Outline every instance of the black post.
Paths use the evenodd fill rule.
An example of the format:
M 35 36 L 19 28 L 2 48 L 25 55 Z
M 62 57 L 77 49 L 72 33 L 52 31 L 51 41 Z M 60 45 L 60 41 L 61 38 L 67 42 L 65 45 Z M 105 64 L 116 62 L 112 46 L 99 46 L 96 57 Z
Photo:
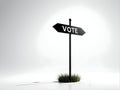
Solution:
M 71 82 L 71 33 L 69 33 L 69 79 Z M 69 19 L 69 26 L 71 26 L 71 19 Z

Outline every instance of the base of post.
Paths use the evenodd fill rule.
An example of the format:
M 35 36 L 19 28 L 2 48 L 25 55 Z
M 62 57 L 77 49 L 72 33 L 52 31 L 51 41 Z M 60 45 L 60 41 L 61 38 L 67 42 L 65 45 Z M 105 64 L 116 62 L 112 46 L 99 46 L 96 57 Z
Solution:
M 68 74 L 61 74 L 60 76 L 59 74 L 58 81 L 58 82 L 63 83 L 68 83 L 75 82 L 79 82 L 80 80 L 81 79 L 79 75 L 74 75 L 76 74 L 72 75 L 71 76 L 71 80 Z

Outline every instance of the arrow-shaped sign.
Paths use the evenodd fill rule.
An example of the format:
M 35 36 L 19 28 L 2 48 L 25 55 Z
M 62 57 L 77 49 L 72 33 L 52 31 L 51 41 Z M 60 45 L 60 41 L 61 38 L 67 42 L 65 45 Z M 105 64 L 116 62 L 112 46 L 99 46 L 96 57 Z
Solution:
M 71 26 L 63 24 L 58 23 L 53 26 L 56 30 L 56 31 L 64 33 L 73 34 L 77 35 L 81 35 L 85 34 L 85 32 L 82 28 L 73 26 Z

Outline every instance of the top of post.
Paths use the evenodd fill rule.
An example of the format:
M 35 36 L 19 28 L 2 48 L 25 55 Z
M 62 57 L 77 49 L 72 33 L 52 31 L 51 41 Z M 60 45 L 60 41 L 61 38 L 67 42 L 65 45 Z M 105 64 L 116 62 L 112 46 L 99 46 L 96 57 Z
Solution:
M 71 27 L 71 18 L 69 18 L 69 24 Z

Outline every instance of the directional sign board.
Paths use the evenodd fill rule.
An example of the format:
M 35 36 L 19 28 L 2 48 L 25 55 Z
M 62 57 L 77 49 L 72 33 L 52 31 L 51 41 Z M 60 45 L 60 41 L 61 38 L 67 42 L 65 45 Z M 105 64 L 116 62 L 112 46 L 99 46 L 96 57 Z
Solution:
M 56 30 L 56 31 L 64 33 L 73 34 L 77 35 L 81 35 L 85 34 L 85 32 L 82 28 L 73 26 L 71 26 L 63 24 L 58 23 L 53 26 Z

